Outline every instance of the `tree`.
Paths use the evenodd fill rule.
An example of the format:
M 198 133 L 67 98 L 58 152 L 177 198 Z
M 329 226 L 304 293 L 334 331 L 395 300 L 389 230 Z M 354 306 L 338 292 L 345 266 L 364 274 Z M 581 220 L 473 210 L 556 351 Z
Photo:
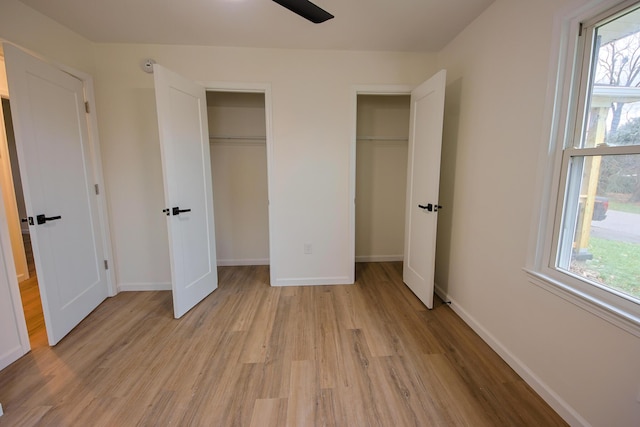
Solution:
M 610 41 L 600 46 L 598 53 L 598 60 L 594 84 L 598 85 L 604 85 L 622 87 L 640 87 L 640 32 L 636 32 L 624 37 Z M 617 130 L 620 124 L 624 107 L 627 102 L 621 101 L 611 102 L 612 118 L 609 133 L 614 134 Z
M 604 156 L 601 166 L 599 184 L 599 189 L 606 193 L 618 193 L 631 194 L 628 201 L 633 203 L 640 202 L 640 155 L 617 155 L 615 156 Z M 609 145 L 636 145 L 640 144 L 640 117 L 636 117 L 619 126 L 614 134 L 607 141 Z
M 640 32 L 635 32 L 602 44 L 598 50 L 598 60 L 595 72 L 594 84 L 621 87 L 640 87 Z M 606 156 L 603 161 L 599 185 L 602 192 L 631 193 L 630 202 L 640 202 L 640 160 L 639 156 L 629 155 L 627 156 Z M 623 145 L 640 144 L 640 117 L 632 118 L 623 122 L 623 111 L 630 111 L 627 105 L 630 101 L 616 100 L 610 105 L 611 117 L 606 143 L 610 145 Z M 603 40 L 599 36 L 598 43 Z

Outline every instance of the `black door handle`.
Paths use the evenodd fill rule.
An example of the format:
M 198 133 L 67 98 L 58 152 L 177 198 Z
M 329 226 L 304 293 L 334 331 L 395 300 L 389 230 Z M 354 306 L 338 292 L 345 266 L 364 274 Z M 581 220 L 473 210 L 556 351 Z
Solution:
M 179 213 L 189 212 L 192 210 L 190 209 L 179 209 L 179 207 L 173 207 L 172 210 L 172 214 L 175 216 L 181 214 Z
M 41 214 L 36 216 L 36 221 L 38 225 L 43 224 L 44 224 L 48 221 L 52 221 L 61 219 L 61 216 L 46 217 L 44 214 Z
M 430 203 L 429 202 L 426 206 L 424 205 L 418 205 L 419 208 L 424 209 L 430 212 L 437 212 L 438 210 L 443 208 L 442 206 L 438 205 L 434 205 Z

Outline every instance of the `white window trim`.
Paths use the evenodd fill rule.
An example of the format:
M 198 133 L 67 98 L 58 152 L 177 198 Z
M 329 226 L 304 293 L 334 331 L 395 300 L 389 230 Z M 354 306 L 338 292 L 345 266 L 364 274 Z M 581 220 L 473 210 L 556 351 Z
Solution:
M 576 68 L 583 65 L 576 62 L 580 59 L 578 32 L 581 22 L 589 21 L 615 7 L 633 5 L 637 0 L 595 0 L 588 2 L 581 1 L 560 12 L 555 18 L 545 107 L 543 129 L 538 168 L 538 179 L 535 197 L 539 211 L 535 212 L 531 227 L 530 250 L 524 270 L 530 282 L 640 338 L 640 305 L 613 292 L 592 285 L 571 274 L 555 268 L 554 243 L 557 200 L 563 197 L 562 176 L 562 166 L 563 142 L 571 129 L 570 122 L 576 111 L 577 85 L 574 75 Z M 603 148 L 597 148 L 598 155 Z M 582 148 L 581 154 L 588 153 Z

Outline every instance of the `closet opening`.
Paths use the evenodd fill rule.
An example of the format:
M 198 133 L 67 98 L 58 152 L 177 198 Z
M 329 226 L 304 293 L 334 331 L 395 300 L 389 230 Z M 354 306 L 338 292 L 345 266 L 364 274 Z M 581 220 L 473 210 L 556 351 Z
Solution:
M 19 166 L 9 99 L 3 95 L 1 99 L 0 112 L 0 161 L 2 172 L 0 179 L 0 185 L 2 189 L 5 212 L 9 228 L 9 234 L 20 294 L 28 332 L 31 349 L 48 345 L 47 335 L 36 269 L 34 261 L 28 224 L 20 219 L 27 218 Z
M 267 154 L 265 92 L 214 91 L 209 89 L 206 94 L 210 143 L 210 147 L 217 257 L 217 266 L 262 265 L 269 265 L 269 215 Z
M 405 209 L 407 174 L 408 143 L 410 119 L 410 94 L 357 94 L 356 134 L 355 243 L 355 262 L 383 262 L 403 260 L 404 245 Z

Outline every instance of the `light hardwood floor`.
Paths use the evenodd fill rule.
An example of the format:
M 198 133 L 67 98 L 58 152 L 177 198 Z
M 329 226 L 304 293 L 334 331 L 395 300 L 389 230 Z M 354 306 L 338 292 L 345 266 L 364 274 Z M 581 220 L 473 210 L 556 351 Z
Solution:
M 225 267 L 219 269 L 219 288 L 179 321 L 172 318 L 171 292 L 125 292 L 107 300 L 54 348 L 39 347 L 0 373 L 0 399 L 6 414 L 0 418 L 0 426 L 42 425 L 115 426 L 143 425 L 264 426 L 548 426 L 566 425 L 550 407 L 472 331 L 447 306 L 438 301 L 434 310 L 428 311 L 402 283 L 400 263 L 357 264 L 355 286 L 268 287 L 268 267 Z
M 47 346 L 48 344 L 43 312 L 38 284 L 37 276 L 33 275 L 29 278 L 19 283 L 20 293 L 31 346 L 32 349 L 43 346 Z
M 41 300 L 30 238 L 29 234 L 24 234 L 23 239 L 27 261 L 29 274 L 29 278 L 19 283 L 20 293 L 31 346 L 32 349 L 39 347 L 48 345 L 47 337 Z

